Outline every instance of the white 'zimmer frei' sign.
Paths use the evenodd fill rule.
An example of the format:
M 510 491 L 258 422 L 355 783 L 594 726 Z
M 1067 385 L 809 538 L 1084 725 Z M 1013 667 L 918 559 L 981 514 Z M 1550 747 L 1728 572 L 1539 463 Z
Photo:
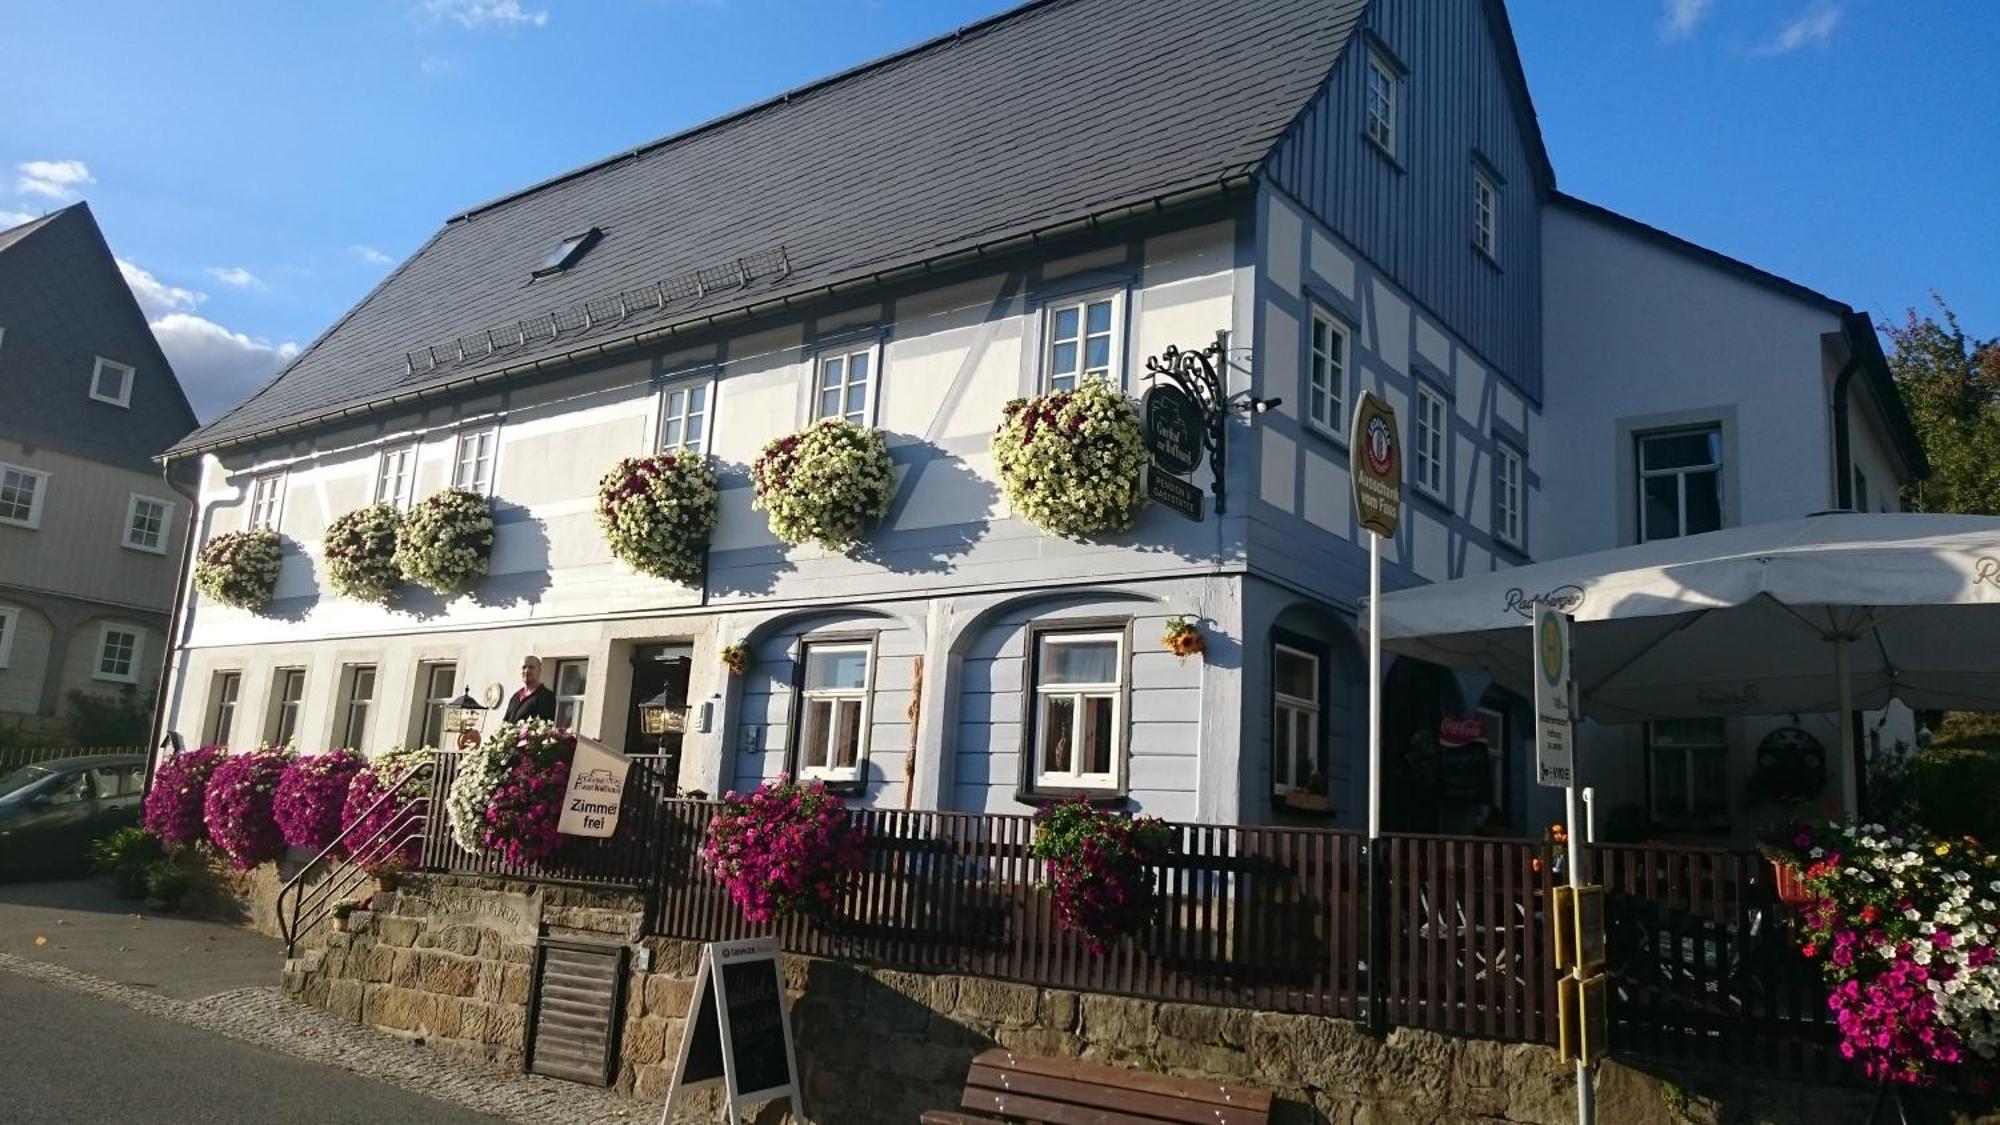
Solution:
M 603 838 L 612 836 L 616 830 L 630 762 L 626 756 L 594 740 L 578 737 L 575 748 L 558 828 L 560 834 Z
M 1573 783 L 1573 716 L 1571 709 L 1573 658 L 1570 618 L 1545 601 L 1536 605 L 1534 620 L 1536 744 L 1537 780 L 1542 786 L 1565 787 Z

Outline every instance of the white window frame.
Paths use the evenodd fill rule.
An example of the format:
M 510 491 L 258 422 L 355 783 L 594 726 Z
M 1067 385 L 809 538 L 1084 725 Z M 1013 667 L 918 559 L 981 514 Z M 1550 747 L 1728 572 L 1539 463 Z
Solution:
M 550 661 L 550 675 L 547 682 L 556 701 L 556 721 L 559 726 L 564 726 L 573 731 L 577 730 L 588 694 L 590 661 L 586 658 L 563 658 Z M 562 671 L 567 667 L 581 665 L 583 670 L 583 689 L 581 693 L 566 694 L 562 692 L 563 681 Z M 563 722 L 565 708 L 570 709 L 571 721 L 567 723 Z
M 1086 629 L 1071 630 L 1052 629 L 1031 631 L 1029 636 L 1033 649 L 1032 720 L 1030 727 L 1031 778 L 1035 791 L 1081 790 L 1115 792 L 1123 786 L 1126 769 L 1127 743 L 1126 719 L 1129 648 L 1126 630 Z M 1040 651 L 1044 644 L 1100 644 L 1108 641 L 1115 646 L 1116 681 L 1052 684 L 1042 682 L 1047 670 Z M 1112 741 L 1109 773 L 1083 772 L 1077 768 L 1081 763 L 1084 733 L 1084 700 L 1109 698 L 1112 708 Z M 1070 771 L 1062 772 L 1047 769 L 1044 736 L 1049 721 L 1048 701 L 1059 696 L 1071 699 L 1074 711 L 1069 752 Z
M 1500 542 L 1516 548 L 1525 548 L 1526 515 L 1525 510 L 1525 458 L 1517 449 L 1503 440 L 1495 440 L 1495 490 L 1494 535 Z
M 1367 54 L 1367 68 L 1364 78 L 1364 136 L 1392 158 L 1397 154 L 1401 70 L 1378 50 L 1371 48 Z
M 1730 525 L 1724 474 L 1727 470 L 1727 450 L 1717 459 L 1703 464 L 1657 469 L 1647 469 L 1645 452 L 1648 441 L 1699 434 L 1715 436 L 1715 446 L 1722 448 L 1724 431 L 1720 423 L 1705 423 L 1635 433 L 1633 451 L 1635 478 L 1634 483 L 1638 542 L 1658 541 L 1648 534 L 1646 482 L 1657 477 L 1673 476 L 1677 478 L 1677 528 L 1675 534 L 1657 539 L 1681 538 L 1700 533 L 1689 531 L 1687 477 L 1691 474 L 1714 471 L 1718 493 L 1718 531 Z
M 89 392 L 91 399 L 129 410 L 131 396 L 137 371 L 133 366 L 97 356 L 94 364 Z M 122 375 L 119 392 L 114 395 L 99 394 L 99 379 L 108 370 Z
M 499 424 L 468 428 L 457 433 L 454 444 L 451 477 L 452 487 L 469 490 L 484 496 L 491 496 L 497 479 L 497 466 L 499 454 Z M 469 440 L 476 450 L 472 463 L 472 471 L 468 480 L 466 453 Z M 483 451 L 483 461 L 478 453 Z
M 444 728 L 444 710 L 457 696 L 456 686 L 458 673 L 458 661 L 448 659 L 420 660 L 417 670 L 417 681 L 413 694 L 412 738 L 415 745 L 447 750 L 456 748 L 442 744 L 450 732 Z M 444 694 L 438 697 L 432 693 L 439 670 L 448 670 Z M 435 738 L 431 737 L 431 717 L 436 715 L 437 733 Z
M 93 665 L 92 679 L 107 682 L 136 684 L 143 651 L 144 632 L 141 628 L 105 622 L 100 624 L 99 638 Z M 125 661 L 126 671 L 121 673 L 106 670 L 106 659 L 108 647 L 113 633 L 131 638 L 130 652 Z
M 172 502 L 158 498 L 132 492 L 129 498 L 121 545 L 129 549 L 162 555 L 166 554 L 174 506 Z M 156 505 L 160 510 L 157 542 L 151 545 L 135 540 L 134 536 L 135 524 L 140 503 Z
M 212 673 L 210 693 L 204 718 L 206 745 L 228 745 L 232 739 L 237 710 L 240 703 L 243 674 L 242 669 L 219 669 Z M 225 693 L 223 689 L 225 683 L 233 684 L 234 691 Z M 222 718 L 225 707 L 227 711 L 227 719 Z
M 1499 186 L 1484 170 L 1474 167 L 1474 247 L 1492 260 L 1498 263 L 1497 226 L 1499 199 Z
M 878 341 L 824 348 L 816 352 L 810 369 L 811 377 L 809 411 L 810 419 L 815 422 L 828 417 L 842 418 L 864 428 L 874 428 L 881 376 L 881 349 Z M 823 385 L 826 364 L 832 360 L 842 361 L 839 410 L 831 415 L 821 411 L 821 401 L 824 390 L 832 389 Z M 864 382 L 864 402 L 858 422 L 852 416 L 855 412 L 846 409 L 847 394 L 856 384 L 851 375 L 854 356 L 867 356 L 868 372 Z
M 399 510 L 407 511 L 413 504 L 415 479 L 417 475 L 420 445 L 417 441 L 383 447 L 378 456 L 373 494 L 375 503 L 387 503 Z
M 1723 810 L 1713 818 L 1712 826 L 1719 831 L 1726 826 L 1729 819 L 1731 732 L 1726 719 L 1714 719 L 1720 732 L 1719 740 L 1711 742 L 1670 741 L 1663 745 L 1659 742 L 1658 723 L 1645 723 L 1644 735 L 1648 817 L 1658 824 L 1693 817 L 1698 796 L 1696 780 L 1699 773 L 1696 764 L 1698 755 L 1719 756 L 1722 764 L 1722 779 L 1718 792 Z M 1655 785 L 1658 755 L 1677 754 L 1690 807 L 1662 815 L 1659 794 Z
M 339 705 L 336 710 L 336 728 L 332 741 L 333 746 L 353 750 L 363 754 L 367 753 L 368 724 L 381 683 L 379 664 L 362 662 L 343 665 L 341 672 Z M 369 692 L 363 698 L 357 689 L 365 672 L 367 678 Z
M 711 374 L 688 378 L 676 378 L 663 383 L 658 394 L 654 446 L 655 451 L 660 453 L 683 451 L 699 454 L 707 454 L 714 428 L 715 378 Z M 695 442 L 686 441 L 687 423 L 690 418 L 700 418 L 701 431 Z M 680 440 L 670 444 L 667 440 L 667 429 L 670 422 L 680 422 Z M 677 412 L 673 410 L 672 403 L 676 395 L 682 396 L 682 408 Z M 690 405 L 698 392 L 703 403 L 700 409 L 691 409 Z M 815 407 L 817 403 L 817 383 L 815 383 Z
M 280 526 L 285 496 L 286 475 L 283 471 L 256 476 L 253 480 L 246 515 L 246 530 L 266 529 L 275 531 Z
M 305 692 L 307 685 L 307 668 L 300 666 L 274 668 L 271 681 L 266 727 L 265 744 L 282 746 L 296 740 L 300 732 L 300 721 L 303 716 Z M 295 674 L 300 692 L 297 697 L 289 700 L 285 697 L 285 686 Z
M 1448 474 L 1449 427 L 1450 409 L 1443 394 L 1418 381 L 1415 395 L 1416 413 L 1412 459 L 1412 482 L 1418 491 L 1440 502 L 1447 502 L 1445 490 Z
M 1306 732 L 1317 767 L 1324 768 L 1328 765 L 1324 751 L 1324 728 L 1326 708 L 1325 659 L 1324 654 L 1277 641 L 1273 646 L 1271 679 L 1273 730 L 1273 759 L 1272 784 L 1273 795 L 1281 799 L 1295 792 L 1309 792 L 1301 778 L 1280 776 L 1276 740 L 1278 727 L 1293 716 L 1306 719 Z M 1311 662 L 1314 699 L 1308 699 L 1280 691 L 1276 657 L 1280 653 Z M 1286 761 L 1287 772 L 1293 763 Z M 1323 779 L 1331 789 L 1330 779 Z M 1331 799 L 1329 793 L 1319 795 Z
M 1045 300 L 1041 312 L 1038 384 L 1039 393 L 1048 393 L 1059 389 L 1073 389 L 1087 378 L 1100 377 L 1112 387 L 1122 389 L 1124 385 L 1125 289 L 1116 288 L 1081 293 Z M 1072 384 L 1065 388 L 1055 387 L 1054 351 L 1061 343 L 1074 343 L 1077 350 L 1076 365 Z M 1109 336 L 1107 364 L 1100 368 L 1087 366 L 1087 347 L 1090 339 L 1100 335 Z M 1090 307 L 1099 304 L 1109 305 L 1109 329 L 1103 333 L 1089 332 L 1088 316 Z M 1077 311 L 1077 336 L 1058 339 L 1055 334 L 1056 317 L 1067 310 Z
M 20 465 L 0 461 L 0 483 L 4 483 L 5 474 L 11 471 L 24 475 L 32 480 L 34 485 L 27 518 L 23 519 L 0 515 L 0 525 L 12 526 L 38 530 L 41 525 L 51 474 Z
M 801 647 L 799 659 L 799 702 L 797 727 L 794 736 L 794 758 L 801 778 L 835 782 L 859 782 L 865 777 L 871 740 L 875 645 L 871 640 L 829 639 L 805 642 Z M 809 663 L 814 654 L 838 654 L 859 652 L 863 658 L 863 682 L 860 688 L 807 688 Z M 826 743 L 819 749 L 825 765 L 807 765 L 809 749 L 804 742 L 808 711 L 819 702 L 831 703 L 832 716 L 826 728 Z M 832 765 L 838 736 L 840 713 L 844 704 L 851 704 L 859 713 L 854 762 L 852 766 Z
M 13 646 L 20 627 L 21 611 L 17 608 L 9 606 L 0 606 L 0 669 L 5 669 L 9 666 Z
M 1306 343 L 1305 413 L 1308 424 L 1343 444 L 1347 441 L 1344 429 L 1349 403 L 1349 375 L 1352 364 L 1352 334 L 1347 322 L 1315 302 L 1311 307 Z M 1328 342 L 1338 341 L 1338 357 L 1321 349 L 1319 340 L 1322 327 Z M 1323 364 L 1333 375 L 1325 387 L 1321 386 L 1320 371 Z M 1324 389 L 1325 409 L 1316 407 L 1316 396 Z

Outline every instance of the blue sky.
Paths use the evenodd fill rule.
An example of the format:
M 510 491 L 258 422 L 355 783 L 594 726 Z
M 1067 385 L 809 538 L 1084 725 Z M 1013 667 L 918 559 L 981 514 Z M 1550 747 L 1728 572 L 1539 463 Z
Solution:
M 307 344 L 457 210 L 1009 7 L 990 0 L 350 0 L 325 4 L 9 0 L 0 62 L 0 227 L 81 197 L 89 200 L 204 418 L 249 393 L 295 348 Z M 1977 336 L 2000 334 L 2000 102 L 1990 75 L 2000 52 L 2000 5 L 1990 0 L 1513 0 L 1509 7 L 1561 187 L 1811 286 L 1878 315 L 1895 315 L 1940 289 Z

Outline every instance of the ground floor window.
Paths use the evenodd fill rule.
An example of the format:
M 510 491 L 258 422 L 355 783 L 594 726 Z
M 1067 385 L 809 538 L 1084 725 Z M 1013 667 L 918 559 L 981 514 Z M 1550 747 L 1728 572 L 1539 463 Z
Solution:
M 584 659 L 562 659 L 554 663 L 553 692 L 556 698 L 556 726 L 576 731 L 582 714 L 588 679 L 588 661 Z
M 1702 831 L 1728 827 L 1728 748 L 1726 719 L 1686 719 L 1649 723 L 1646 732 L 1651 814 L 1654 821 L 1665 830 Z
M 274 672 L 267 743 L 280 746 L 290 744 L 296 737 L 302 705 L 306 674 L 303 668 L 284 668 Z
M 241 683 L 241 672 L 232 670 L 215 673 L 212 682 L 208 717 L 203 739 L 205 745 L 228 745 L 232 738 L 235 715 Z
M 421 664 L 418 679 L 420 712 L 416 724 L 419 745 L 434 748 L 451 748 L 444 745 L 444 720 L 445 710 L 457 696 L 453 688 L 456 677 L 456 665 L 447 661 Z
M 347 665 L 342 672 L 341 700 L 338 716 L 339 729 L 336 733 L 335 745 L 363 753 L 367 752 L 367 724 L 375 693 L 377 671 L 374 665 Z
M 1034 692 L 1031 739 L 1034 750 L 1033 784 L 1037 790 L 1091 789 L 1112 791 L 1120 785 L 1122 772 L 1125 646 L 1125 632 L 1043 632 L 1035 635 L 1033 666 Z
M 821 642 L 805 644 L 802 658 L 800 716 L 795 752 L 801 776 L 832 781 L 853 781 L 861 778 L 866 752 L 869 726 L 867 715 L 873 646 L 866 642 Z
M 1271 668 L 1273 693 L 1272 778 L 1274 800 L 1283 807 L 1324 812 L 1328 807 L 1324 704 L 1324 653 L 1301 645 L 1281 643 L 1274 645 Z

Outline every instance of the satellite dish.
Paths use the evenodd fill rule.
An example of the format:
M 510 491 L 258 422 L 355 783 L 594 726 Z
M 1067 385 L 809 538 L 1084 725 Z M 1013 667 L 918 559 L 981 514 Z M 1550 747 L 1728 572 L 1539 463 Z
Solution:
M 486 709 L 491 710 L 499 707 L 504 697 L 505 691 L 503 685 L 496 681 L 490 683 L 481 690 L 480 699 Z

